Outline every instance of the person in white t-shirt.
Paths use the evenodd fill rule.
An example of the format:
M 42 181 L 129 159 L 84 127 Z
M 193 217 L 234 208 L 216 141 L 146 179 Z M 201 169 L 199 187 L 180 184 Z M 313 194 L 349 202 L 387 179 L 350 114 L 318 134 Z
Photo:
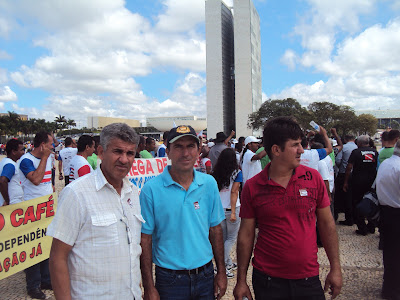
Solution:
M 332 159 L 331 160 L 330 156 L 326 156 L 326 157 L 318 161 L 318 169 L 317 169 L 321 176 L 324 181 L 330 201 L 330 207 L 332 215 L 334 215 L 332 197 L 332 193 L 334 185 L 334 171 Z M 325 148 L 323 144 L 318 142 L 314 142 L 312 146 L 312 150 L 316 149 L 320 149 Z M 320 237 L 319 232 L 317 227 L 317 244 L 320 248 L 321 247 L 323 246 Z
M 53 193 L 53 188 L 51 179 L 52 175 L 52 165 L 50 155 L 53 148 L 53 139 L 51 134 L 47 132 L 40 132 L 35 135 L 33 146 L 34 144 L 34 149 L 30 152 L 23 155 L 20 159 L 19 164 L 21 184 L 24 192 L 24 200 L 26 201 Z M 49 271 L 49 261 L 47 259 L 26 269 L 25 270 L 28 295 L 33 298 L 41 299 L 45 299 L 45 295 L 41 289 L 52 289 Z
M 156 157 L 165 157 L 167 156 L 166 151 L 166 145 L 168 137 L 169 131 L 165 131 L 163 134 L 163 143 L 158 147 Z
M 23 191 L 20 180 L 19 173 L 19 169 L 16 163 L 25 152 L 25 149 L 22 141 L 16 139 L 12 139 L 7 142 L 5 149 L 7 157 L 3 159 L 0 163 L 0 206 L 18 203 L 23 201 Z
M 90 173 L 94 171 L 91 166 L 87 160 L 87 158 L 93 154 L 95 145 L 94 141 L 92 137 L 88 135 L 83 135 L 78 139 L 77 150 L 77 154 L 71 160 L 69 164 L 70 165 L 69 182 L 70 182 Z
M 260 159 L 267 155 L 266 154 L 265 150 L 259 153 L 260 154 L 255 154 L 259 147 L 259 143 L 261 140 L 256 138 L 253 136 L 248 136 L 245 140 L 245 149 L 243 150 L 241 162 L 242 169 L 243 175 L 243 185 L 249 179 L 261 172 L 262 168 L 261 164 Z
M 71 159 L 77 154 L 76 141 L 70 137 L 65 138 L 65 148 L 61 150 L 60 150 L 58 158 L 59 162 L 59 166 L 58 168 L 59 170 L 60 180 L 62 180 L 62 170 L 64 173 L 65 186 L 69 184 L 70 164 Z
M 308 146 L 308 141 L 306 137 L 302 137 L 302 145 L 304 149 L 304 153 L 301 154 L 301 164 L 312 168 L 316 170 L 318 170 L 318 161 L 325 158 L 328 155 L 332 152 L 332 146 L 328 137 L 325 129 L 321 126 L 320 127 L 320 132 L 318 133 L 313 133 L 314 135 L 318 135 L 320 141 L 324 143 L 326 146 L 326 148 L 318 149 L 309 149 Z

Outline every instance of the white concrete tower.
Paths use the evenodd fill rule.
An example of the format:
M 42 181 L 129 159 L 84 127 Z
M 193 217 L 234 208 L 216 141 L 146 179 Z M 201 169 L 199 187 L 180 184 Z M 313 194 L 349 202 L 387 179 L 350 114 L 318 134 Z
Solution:
M 248 116 L 253 112 L 258 110 L 262 103 L 261 70 L 261 49 L 260 26 L 260 21 L 259 16 L 251 0 L 234 0 L 234 32 L 235 42 L 234 46 L 235 60 L 235 100 L 236 122 L 236 137 L 252 135 L 253 131 L 247 127 Z
M 215 138 L 217 132 L 224 131 L 227 135 L 235 127 L 234 80 L 233 74 L 234 64 L 234 42 L 233 17 L 231 9 L 220 0 L 206 0 L 205 4 L 206 24 L 206 66 L 207 106 L 207 132 L 208 138 Z

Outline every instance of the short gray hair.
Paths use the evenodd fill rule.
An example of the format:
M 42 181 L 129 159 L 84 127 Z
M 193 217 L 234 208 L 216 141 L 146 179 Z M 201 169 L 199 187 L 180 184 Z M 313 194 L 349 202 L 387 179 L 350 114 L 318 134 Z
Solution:
M 132 127 L 131 127 L 124 123 L 113 123 L 104 127 L 100 134 L 100 145 L 104 148 L 102 149 L 106 150 L 111 140 L 117 138 L 122 140 L 122 141 L 138 145 L 139 140 L 139 136 Z
M 393 151 L 393 155 L 395 155 L 400 156 L 400 138 L 396 143 Z
M 357 140 L 357 144 L 363 145 L 367 145 L 368 147 L 369 143 L 369 136 L 367 135 L 362 135 L 358 137 Z

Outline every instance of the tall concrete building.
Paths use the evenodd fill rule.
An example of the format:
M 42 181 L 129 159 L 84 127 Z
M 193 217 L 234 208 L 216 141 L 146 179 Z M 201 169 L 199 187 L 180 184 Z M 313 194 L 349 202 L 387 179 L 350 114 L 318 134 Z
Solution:
M 207 57 L 206 61 L 207 77 L 207 125 L 208 137 L 215 137 L 217 132 L 224 131 L 227 135 L 232 129 L 236 129 L 236 137 L 252 135 L 253 131 L 247 127 L 248 115 L 260 108 L 262 100 L 261 83 L 261 56 L 260 23 L 258 14 L 251 0 L 235 0 L 233 9 L 220 0 L 206 0 L 206 45 Z
M 208 0 L 205 2 L 206 8 L 206 69 L 207 74 L 206 78 L 207 94 L 207 134 L 208 138 L 215 137 L 217 132 L 222 131 L 228 133 L 235 128 L 235 120 L 234 67 L 234 24 L 232 10 L 220 0 Z

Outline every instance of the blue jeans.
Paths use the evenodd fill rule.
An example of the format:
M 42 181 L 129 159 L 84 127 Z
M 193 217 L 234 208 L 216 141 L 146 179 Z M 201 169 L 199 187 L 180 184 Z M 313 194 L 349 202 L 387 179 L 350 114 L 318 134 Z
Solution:
M 211 264 L 203 271 L 199 272 L 199 274 L 178 274 L 174 271 L 164 269 L 157 266 L 155 270 L 156 278 L 156 282 L 155 286 L 160 296 L 160 299 L 183 300 L 201 299 L 202 300 L 214 299 L 214 289 L 213 285 L 214 281 L 214 275 L 213 264 Z
M 25 270 L 26 276 L 27 292 L 36 288 L 40 288 L 41 283 L 46 284 L 50 284 L 51 282 L 50 278 L 49 265 L 49 260 L 47 259 L 43 261 L 26 269 Z
M 225 265 L 231 265 L 232 261 L 230 255 L 232 247 L 236 242 L 239 229 L 240 225 L 240 216 L 239 218 L 240 207 L 236 207 L 236 221 L 232 223 L 230 220 L 231 211 L 225 211 L 225 218 L 226 219 L 221 222 L 221 226 L 223 231 L 224 251 Z
M 256 300 L 260 299 L 261 300 L 325 300 L 325 296 L 318 276 L 301 279 L 287 279 L 271 277 L 259 271 L 255 268 L 253 268 L 253 275 L 252 282 Z

